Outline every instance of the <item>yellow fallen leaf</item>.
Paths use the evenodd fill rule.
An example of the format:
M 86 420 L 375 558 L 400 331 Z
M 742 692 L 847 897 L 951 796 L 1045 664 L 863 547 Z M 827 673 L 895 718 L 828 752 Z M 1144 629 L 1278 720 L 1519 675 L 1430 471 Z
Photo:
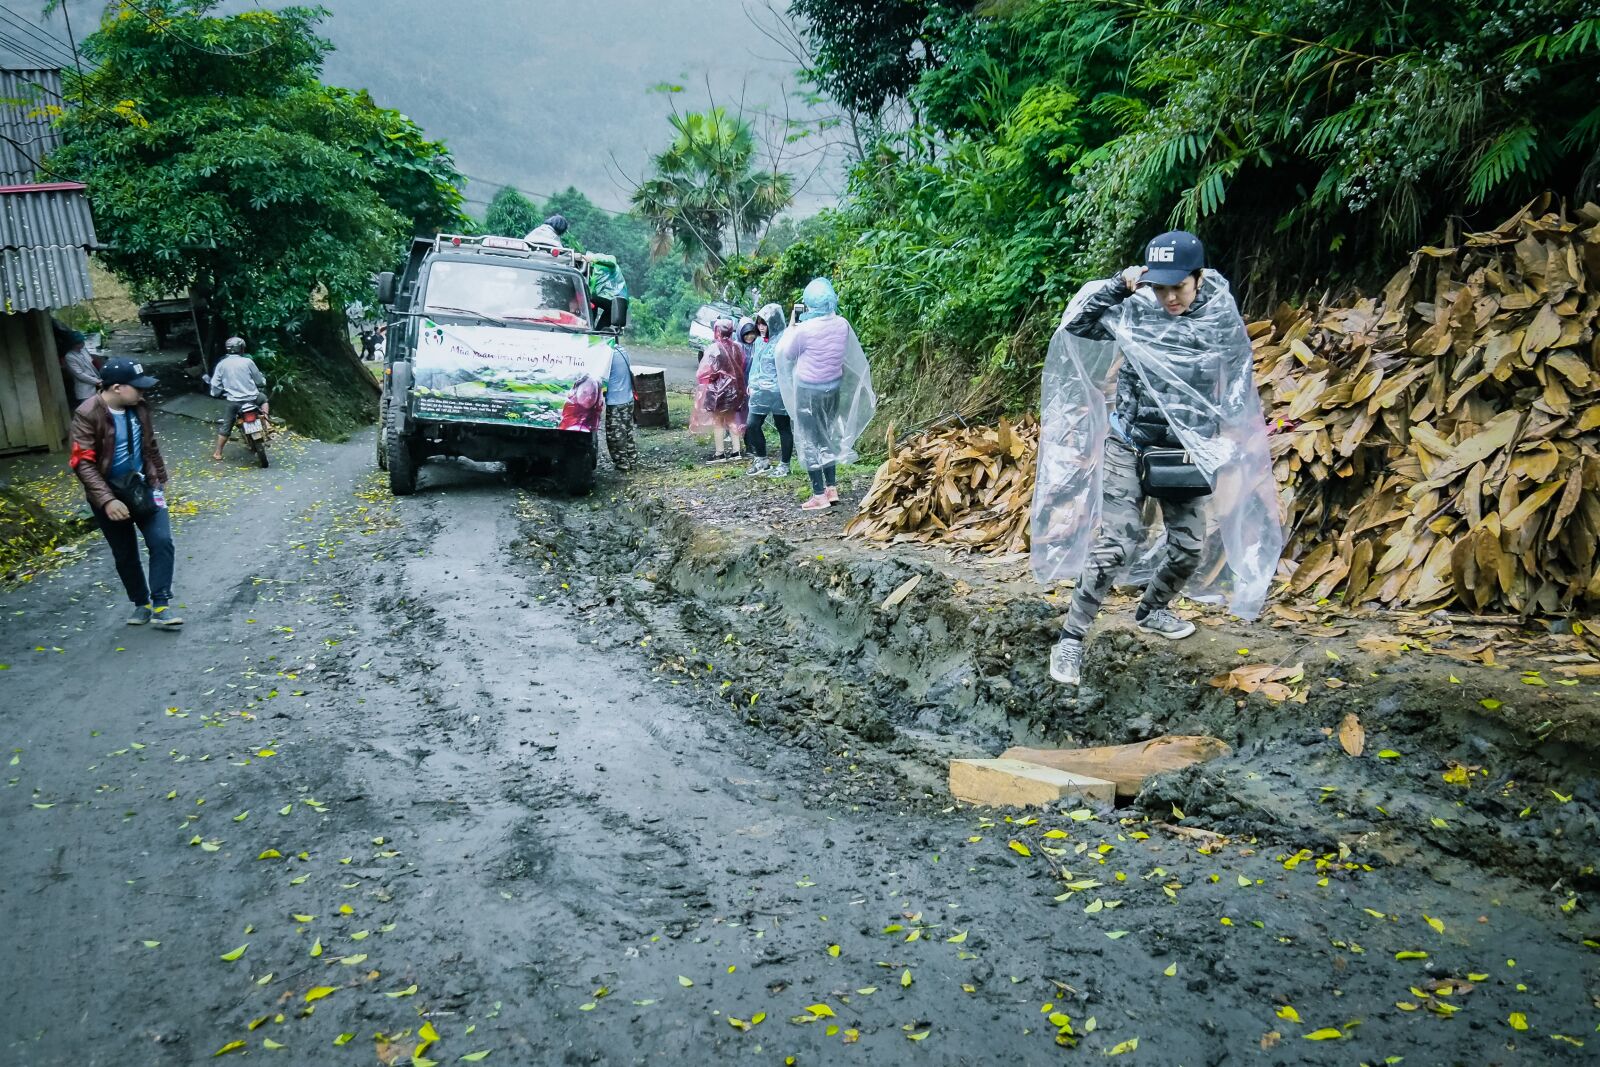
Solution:
M 475 1052 L 462 1055 L 460 1059 L 465 1062 L 479 1062 L 487 1058 L 491 1050 L 481 1050 Z
M 1135 1037 L 1119 1043 L 1108 1050 L 1105 1054 L 1108 1056 L 1116 1056 L 1125 1054 L 1137 1050 L 1139 1046 L 1139 1039 Z
M 1171 977 L 1177 975 L 1178 966 L 1176 962 L 1172 962 L 1163 972 L 1166 976 Z
M 1009 845 L 1010 849 L 1026 857 L 1031 857 L 1031 850 L 1027 845 L 1015 840 L 1010 840 Z
M 236 1040 L 226 1044 L 220 1048 L 213 1054 L 213 1058 L 221 1056 L 238 1050 L 246 1047 L 246 1042 L 242 1040 Z
M 955 943 L 959 944 L 965 942 L 967 938 L 967 931 L 962 931 L 946 939 L 946 943 Z
M 346 1044 L 355 1037 L 355 1033 L 347 1032 L 339 1034 L 333 1041 L 334 1046 L 342 1046 Z
M 337 987 L 325 986 L 317 986 L 308 990 L 304 996 L 305 1002 L 314 1002 L 324 998 L 336 991 Z
M 1048 839 L 1063 839 L 1069 836 L 1066 831 L 1058 829 L 1052 829 L 1044 832 L 1042 836 Z
M 1508 1023 L 1514 1030 L 1523 1031 L 1527 1030 L 1529 1027 L 1525 1014 L 1520 1012 L 1512 1012 L 1508 1018 Z
M 907 1033 L 908 1039 L 914 1041 L 922 1041 L 928 1036 L 929 1031 Z
M 806 1010 L 811 1013 L 813 1017 L 835 1017 L 834 1011 L 827 1005 L 822 1002 L 817 1004 L 809 1005 Z
M 242 957 L 248 947 L 247 943 L 220 956 L 220 959 L 231 962 L 237 960 Z
M 256 859 L 260 860 L 267 859 L 281 858 L 281 853 L 276 849 L 270 848 L 261 852 Z
M 900 981 L 901 987 L 908 987 L 912 985 L 913 979 L 911 971 L 908 968 L 903 971 Z
M 1283 1005 L 1277 1009 L 1276 1014 L 1278 1018 L 1297 1023 L 1301 1021 L 1298 1013 L 1295 1008 L 1289 1005 Z
M 1319 1029 L 1304 1035 L 1305 1040 L 1321 1041 L 1335 1039 L 1339 1039 L 1344 1036 L 1343 1032 L 1336 1028 L 1328 1027 Z
M 269 1037 L 263 1039 L 263 1047 L 270 1050 L 281 1049 L 286 1047 L 285 1045 L 276 1041 Z
M 321 946 L 320 939 L 317 939 L 312 947 L 309 951 L 309 955 L 315 958 L 320 957 L 323 952 L 323 947 Z
M 1445 931 L 1445 924 L 1439 919 L 1424 914 L 1423 917 L 1427 924 L 1431 927 L 1438 933 L 1443 934 Z
M 695 982 L 684 976 L 680 975 L 678 978 L 678 983 L 683 987 L 687 988 L 693 986 Z
M 385 993 L 385 997 L 394 998 L 408 997 L 415 994 L 419 989 L 418 984 L 414 983 L 404 989 Z
M 1422 951 L 1402 951 L 1395 954 L 1395 960 L 1404 960 L 1427 959 L 1429 953 Z
M 143 940 L 142 943 L 145 948 L 155 948 L 160 946 L 161 942 L 158 940 Z

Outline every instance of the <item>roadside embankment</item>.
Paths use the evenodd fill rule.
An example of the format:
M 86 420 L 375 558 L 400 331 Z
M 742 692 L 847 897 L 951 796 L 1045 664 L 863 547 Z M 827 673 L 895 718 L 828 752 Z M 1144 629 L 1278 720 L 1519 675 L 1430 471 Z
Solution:
M 1153 817 L 1239 836 L 1257 834 L 1319 850 L 1355 842 L 1401 863 L 1427 846 L 1488 866 L 1515 870 L 1571 888 L 1594 885 L 1600 709 L 1594 678 L 1560 642 L 1517 633 L 1486 641 L 1481 627 L 1391 613 L 1354 620 L 1291 609 L 1249 625 L 1193 604 L 1184 606 L 1202 628 L 1193 638 L 1174 644 L 1133 630 L 1129 600 L 1109 610 L 1089 646 L 1084 684 L 1074 700 L 1045 669 L 1065 603 L 1025 577 L 1022 561 L 976 565 L 923 549 L 878 550 L 828 534 L 813 538 L 707 525 L 670 500 L 640 493 L 560 510 L 557 525 L 529 531 L 530 539 L 593 584 L 570 592 L 610 608 L 648 650 L 690 677 L 714 684 L 747 719 L 847 748 L 875 748 L 943 805 L 946 760 L 953 756 L 996 755 L 1009 745 L 1116 744 L 1167 734 L 1211 734 L 1233 748 L 1227 757 L 1151 779 L 1134 803 Z M 1359 757 L 1340 742 L 1340 727 L 1352 715 L 1365 738 Z

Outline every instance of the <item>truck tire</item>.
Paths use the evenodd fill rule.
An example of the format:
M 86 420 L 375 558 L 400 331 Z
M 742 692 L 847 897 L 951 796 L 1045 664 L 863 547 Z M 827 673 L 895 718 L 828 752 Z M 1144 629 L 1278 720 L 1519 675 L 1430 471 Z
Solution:
M 399 432 L 392 418 L 385 430 L 388 475 L 391 493 L 396 496 L 410 495 L 415 492 L 417 480 L 417 462 L 416 453 L 410 441 Z
M 381 470 L 387 470 L 387 427 L 388 423 L 387 412 L 388 394 L 386 389 L 380 397 L 377 423 L 378 431 L 375 436 L 375 456 L 377 468 Z
M 588 433 L 582 443 L 571 443 L 562 454 L 557 465 L 557 478 L 563 490 L 573 496 L 586 496 L 593 487 L 598 463 L 597 442 L 598 434 Z

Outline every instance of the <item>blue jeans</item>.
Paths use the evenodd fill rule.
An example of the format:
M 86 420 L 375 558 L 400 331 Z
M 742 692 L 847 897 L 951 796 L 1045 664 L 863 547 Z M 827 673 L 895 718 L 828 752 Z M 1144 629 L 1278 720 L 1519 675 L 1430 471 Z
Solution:
M 95 520 L 111 549 L 118 574 L 131 601 L 136 605 L 152 604 L 159 607 L 171 602 L 175 554 L 168 510 L 161 506 L 146 520 L 137 523 L 131 519 L 120 521 L 110 520 L 100 508 L 93 508 Z M 136 526 L 144 538 L 150 561 L 148 586 L 138 549 L 138 539 L 135 534 Z

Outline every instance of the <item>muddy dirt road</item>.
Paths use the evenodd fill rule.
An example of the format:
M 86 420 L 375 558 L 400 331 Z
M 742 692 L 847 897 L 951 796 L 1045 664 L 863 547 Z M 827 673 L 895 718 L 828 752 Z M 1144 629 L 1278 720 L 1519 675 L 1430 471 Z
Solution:
M 775 693 L 732 701 L 715 646 L 667 663 L 652 648 L 650 607 L 629 602 L 629 541 L 613 535 L 607 482 L 587 502 L 558 501 L 509 485 L 494 467 L 429 464 L 418 496 L 392 501 L 370 472 L 371 440 L 309 447 L 281 469 L 236 472 L 250 488 L 180 531 L 177 590 L 189 623 L 181 635 L 130 629 L 105 550 L 0 598 L 0 872 L 0 1062 L 21 1067 L 194 1064 L 238 1057 L 288 1063 L 1052 1063 L 1110 1054 L 1150 1064 L 1548 1064 L 1593 1062 L 1600 980 L 1582 917 L 1561 913 L 1544 889 L 1421 850 L 1405 862 L 1344 850 L 1315 855 L 1292 840 L 1215 841 L 1167 832 L 1143 816 L 1070 807 L 1028 819 L 970 811 L 899 775 L 894 741 L 833 745 L 825 734 L 762 718 Z M 615 579 L 577 572 L 558 546 L 576 539 L 619 558 Z M 762 634 L 728 634 L 726 642 L 757 647 Z

